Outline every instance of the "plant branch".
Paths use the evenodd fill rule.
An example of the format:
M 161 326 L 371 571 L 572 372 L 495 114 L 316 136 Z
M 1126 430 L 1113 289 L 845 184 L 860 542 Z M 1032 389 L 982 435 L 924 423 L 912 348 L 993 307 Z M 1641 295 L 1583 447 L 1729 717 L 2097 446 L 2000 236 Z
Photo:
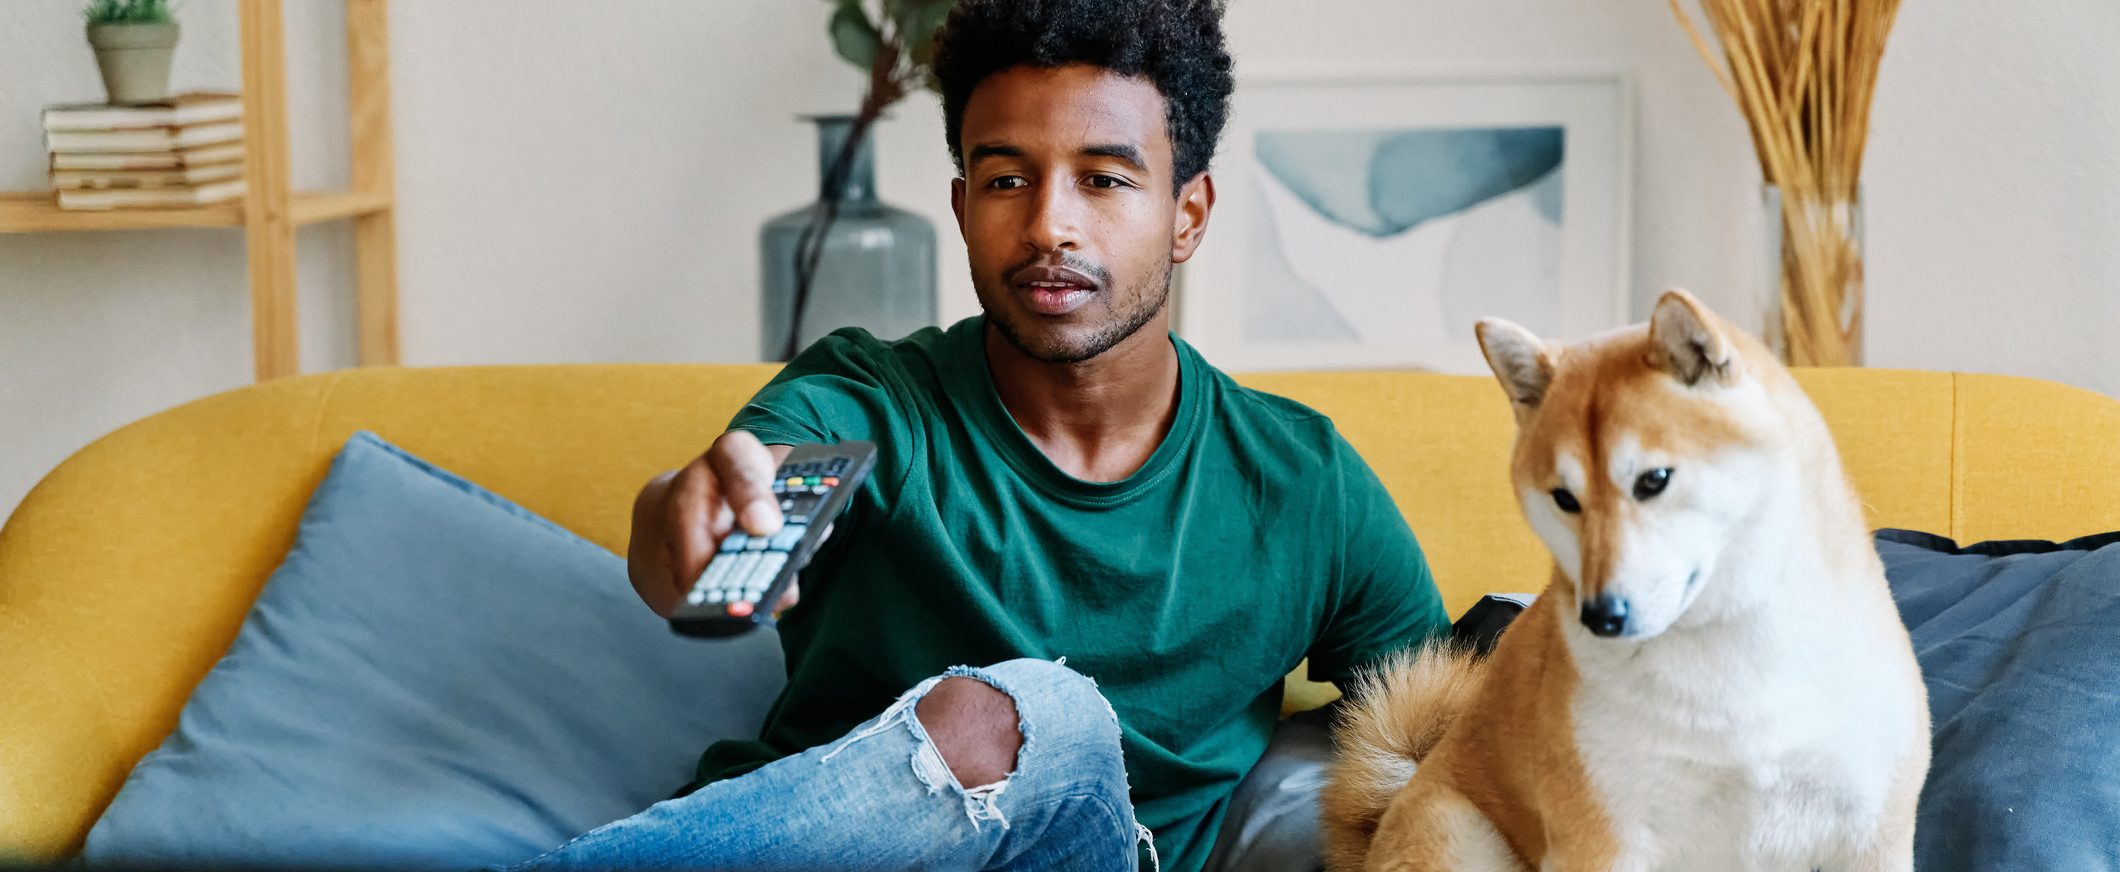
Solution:
M 877 45 L 867 68 L 868 84 L 844 142 L 825 170 L 819 207 L 799 236 L 793 255 L 794 286 L 791 302 L 791 316 L 780 359 L 791 359 L 799 352 L 802 327 L 832 227 L 839 217 L 845 186 L 869 133 L 887 108 L 927 81 L 923 47 L 932 45 L 941 18 L 921 15 L 913 6 L 923 3 L 945 11 L 950 0 L 894 0 L 899 6 L 886 5 L 875 29 Z M 921 30 L 908 33 L 906 25 L 911 19 L 923 22 Z

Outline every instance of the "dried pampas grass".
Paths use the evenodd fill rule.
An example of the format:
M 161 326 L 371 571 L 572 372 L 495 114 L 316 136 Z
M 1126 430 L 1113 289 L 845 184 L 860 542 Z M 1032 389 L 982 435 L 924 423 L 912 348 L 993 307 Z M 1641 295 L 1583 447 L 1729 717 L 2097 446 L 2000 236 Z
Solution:
M 1874 87 L 1899 0 L 1697 0 L 1720 54 L 1678 0 L 1668 2 L 1697 49 L 1747 120 L 1765 181 L 1779 192 L 1782 229 L 1780 299 L 1767 336 L 1789 363 L 1800 365 L 1853 365 L 1861 362 L 1863 268 L 1860 241 L 1860 179 Z

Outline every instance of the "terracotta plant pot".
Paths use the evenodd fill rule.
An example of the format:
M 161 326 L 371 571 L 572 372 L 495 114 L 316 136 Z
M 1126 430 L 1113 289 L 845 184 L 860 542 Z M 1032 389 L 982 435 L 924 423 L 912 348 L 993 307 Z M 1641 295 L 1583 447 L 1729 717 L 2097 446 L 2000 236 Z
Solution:
M 87 38 L 94 50 L 110 103 L 119 104 L 152 102 L 166 97 L 175 46 L 179 37 L 179 25 L 174 22 L 160 23 L 100 23 L 87 25 Z

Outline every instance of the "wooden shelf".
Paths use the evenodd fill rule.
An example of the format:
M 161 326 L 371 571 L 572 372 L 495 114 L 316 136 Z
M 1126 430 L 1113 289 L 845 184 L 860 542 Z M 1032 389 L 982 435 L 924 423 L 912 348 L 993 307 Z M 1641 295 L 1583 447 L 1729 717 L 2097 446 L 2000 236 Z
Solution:
M 352 223 L 359 365 L 391 365 L 399 361 L 393 164 L 388 56 L 387 0 L 344 0 L 347 42 L 349 130 L 351 141 L 351 190 L 296 192 L 290 187 L 283 0 L 238 0 L 243 99 L 246 193 L 239 200 L 207 207 L 92 211 L 61 211 L 52 191 L 0 192 L 0 233 L 14 233 L 240 227 L 244 233 L 251 301 L 253 367 L 260 382 L 298 373 L 295 250 L 295 229 L 302 225 L 348 218 Z
M 49 191 L 0 193 L 0 234 L 60 231 L 94 231 L 190 228 L 239 227 L 245 224 L 241 200 L 202 207 L 159 209 L 116 209 L 104 211 L 71 211 L 58 208 L 54 194 Z M 292 221 L 297 226 L 376 213 L 390 208 L 391 199 L 388 195 L 347 191 L 308 191 L 293 193 L 290 203 Z

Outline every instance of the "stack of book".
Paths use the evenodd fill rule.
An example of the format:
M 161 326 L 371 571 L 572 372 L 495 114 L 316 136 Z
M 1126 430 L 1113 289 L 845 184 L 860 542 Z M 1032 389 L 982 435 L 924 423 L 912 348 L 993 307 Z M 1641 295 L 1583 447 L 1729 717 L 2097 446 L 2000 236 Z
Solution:
M 51 179 L 61 209 L 166 208 L 205 205 L 236 199 L 244 193 L 242 104 L 238 94 L 217 92 L 192 92 L 154 103 L 121 105 L 72 104 L 47 107 L 42 115 L 51 162 Z

